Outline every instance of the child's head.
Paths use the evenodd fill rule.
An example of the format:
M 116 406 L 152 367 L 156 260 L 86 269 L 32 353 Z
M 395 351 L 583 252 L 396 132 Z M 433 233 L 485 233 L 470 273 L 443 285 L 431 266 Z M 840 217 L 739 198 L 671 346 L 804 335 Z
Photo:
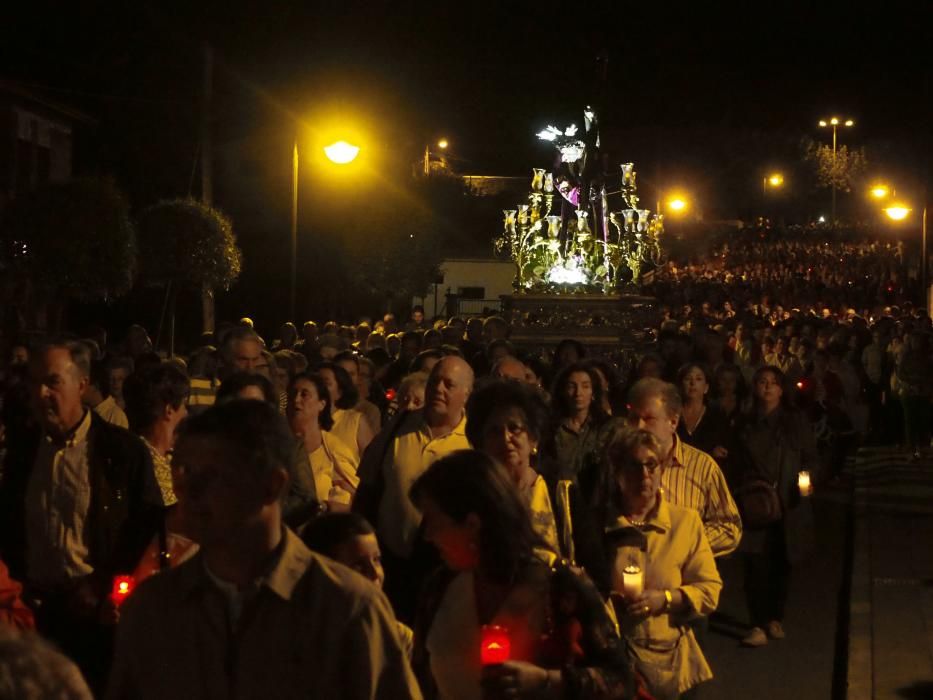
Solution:
M 361 574 L 381 588 L 385 577 L 381 559 L 381 553 L 374 529 L 365 518 L 355 513 L 331 513 L 320 517 L 311 522 L 305 530 L 302 537 L 305 543 L 311 550 L 329 557 Z
M 414 372 L 404 377 L 400 383 L 397 395 L 397 399 L 399 411 L 408 411 L 420 409 L 424 406 L 426 386 L 429 376 L 427 372 Z

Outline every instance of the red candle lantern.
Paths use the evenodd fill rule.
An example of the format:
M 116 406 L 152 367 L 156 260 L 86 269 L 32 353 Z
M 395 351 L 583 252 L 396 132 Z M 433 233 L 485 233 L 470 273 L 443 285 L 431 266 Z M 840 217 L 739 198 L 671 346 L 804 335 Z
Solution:
M 135 580 L 133 576 L 125 575 L 119 575 L 114 577 L 111 595 L 111 599 L 118 608 L 126 598 L 131 594 L 135 587 Z
M 496 625 L 485 625 L 482 627 L 481 648 L 481 662 L 483 666 L 502 664 L 510 659 L 511 645 L 507 628 Z

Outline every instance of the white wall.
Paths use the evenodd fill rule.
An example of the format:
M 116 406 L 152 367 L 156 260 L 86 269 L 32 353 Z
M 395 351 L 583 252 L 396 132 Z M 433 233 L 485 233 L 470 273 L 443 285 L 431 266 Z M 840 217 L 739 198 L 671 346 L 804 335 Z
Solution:
M 443 283 L 437 284 L 437 309 L 443 309 L 448 291 L 457 294 L 462 287 L 484 287 L 483 299 L 498 301 L 501 295 L 509 294 L 513 291 L 512 284 L 515 274 L 515 265 L 511 262 L 505 262 L 492 259 L 473 258 L 446 259 L 439 265 L 444 278 Z M 433 285 L 424 298 L 413 298 L 413 305 L 420 304 L 424 306 L 426 317 L 431 318 L 436 315 L 434 290 Z M 480 302 L 472 303 L 465 301 L 462 306 L 463 312 L 469 314 L 472 307 L 477 307 L 476 314 L 483 306 Z

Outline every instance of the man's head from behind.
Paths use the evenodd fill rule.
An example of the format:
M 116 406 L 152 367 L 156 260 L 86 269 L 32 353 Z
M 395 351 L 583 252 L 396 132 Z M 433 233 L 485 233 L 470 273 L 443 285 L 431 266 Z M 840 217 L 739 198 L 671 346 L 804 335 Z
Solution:
M 31 381 L 33 404 L 39 420 L 50 433 L 64 434 L 74 428 L 83 415 L 82 397 L 89 380 L 91 360 L 89 348 L 76 340 L 48 345 L 35 354 L 31 363 Z
M 214 407 L 183 422 L 179 429 L 173 461 L 175 486 L 184 520 L 193 537 L 203 548 L 236 546 L 239 539 L 248 533 L 272 532 L 280 526 L 280 501 L 288 483 L 288 469 L 294 454 L 294 439 L 284 417 L 267 402 L 252 400 L 235 400 Z

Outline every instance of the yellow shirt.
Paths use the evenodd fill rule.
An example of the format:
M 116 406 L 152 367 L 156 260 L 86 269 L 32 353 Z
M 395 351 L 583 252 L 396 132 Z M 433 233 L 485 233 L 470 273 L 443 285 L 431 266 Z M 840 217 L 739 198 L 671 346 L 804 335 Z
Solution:
M 539 474 L 530 486 L 520 491 L 520 495 L 528 508 L 530 513 L 534 530 L 544 540 L 554 553 L 560 553 L 555 519 L 547 486 L 543 477 Z
M 352 449 L 332 433 L 326 431 L 322 433 L 322 444 L 308 456 L 316 491 L 319 497 L 330 503 L 349 504 L 359 483 L 357 475 L 358 461 Z
M 713 458 L 704 452 L 685 443 L 675 435 L 671 464 L 662 470 L 661 481 L 666 499 L 672 504 L 693 509 L 699 513 L 710 545 L 716 557 L 735 551 L 741 539 L 742 525 L 738 510 L 721 470 Z
M 360 422 L 363 417 L 362 413 L 354 409 L 332 409 L 333 427 L 329 430 L 332 435 L 338 438 L 348 447 L 352 450 L 358 465 L 360 459 L 358 437 Z
M 421 522 L 421 515 L 409 498 L 409 492 L 414 482 L 436 460 L 458 450 L 471 448 L 465 434 L 466 419 L 464 415 L 450 434 L 434 438 L 424 419 L 423 410 L 418 410 L 406 416 L 386 454 L 381 467 L 383 473 L 385 488 L 379 507 L 377 528 L 380 535 L 390 550 L 398 556 L 406 558 L 410 555 L 416 534 Z
M 695 616 L 711 614 L 717 607 L 722 584 L 701 520 L 695 510 L 670 504 L 662 497 L 656 509 L 650 514 L 641 530 L 646 535 L 647 547 L 645 552 L 626 546 L 617 548 L 613 568 L 613 593 L 622 593 L 622 570 L 632 562 L 638 562 L 645 573 L 644 590 L 680 590 L 689 605 L 689 612 L 677 615 L 665 614 L 650 617 L 636 624 L 620 616 L 622 630 L 632 643 L 640 665 L 669 665 L 672 657 L 681 663 L 675 674 L 679 693 L 705 680 L 712 678 L 712 673 L 686 621 Z M 619 516 L 607 525 L 606 531 L 635 527 L 623 516 Z M 672 654 L 679 645 L 680 655 Z

